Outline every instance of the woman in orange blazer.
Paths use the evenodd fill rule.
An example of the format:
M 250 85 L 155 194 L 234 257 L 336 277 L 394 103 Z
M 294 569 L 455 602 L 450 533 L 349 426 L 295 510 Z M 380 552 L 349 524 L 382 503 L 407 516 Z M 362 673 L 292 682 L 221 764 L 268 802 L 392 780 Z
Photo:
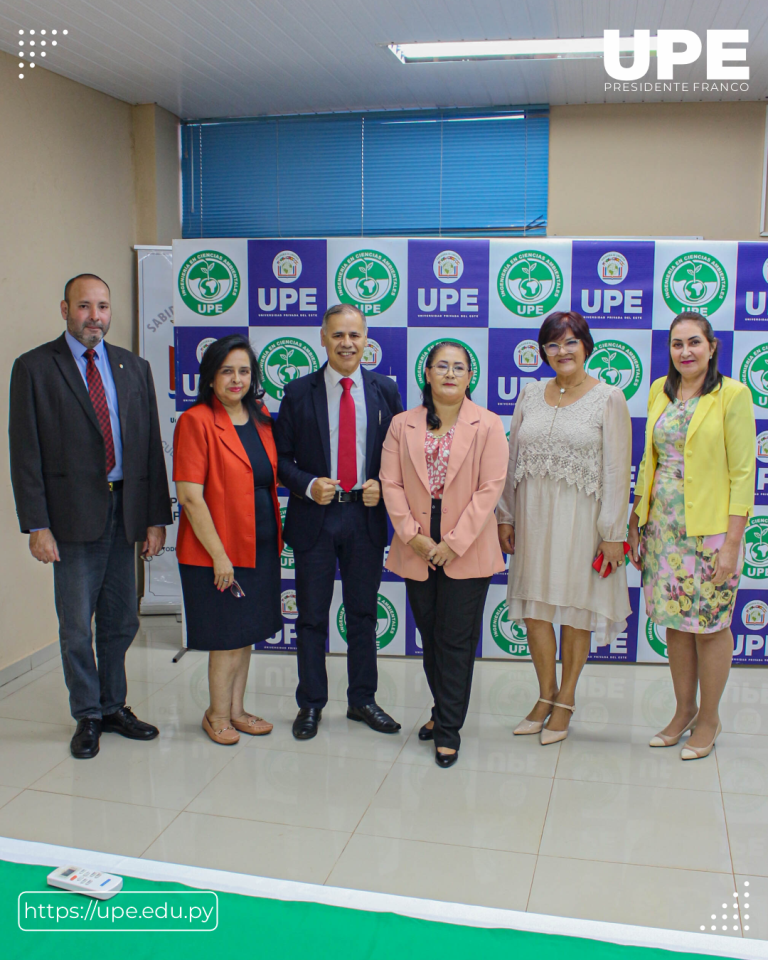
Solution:
M 279 557 L 282 550 L 280 513 L 277 497 L 277 458 L 270 416 L 260 397 L 257 359 L 247 339 L 239 334 L 221 338 L 209 346 L 200 365 L 199 393 L 195 404 L 180 416 L 175 430 L 173 478 L 182 510 L 176 548 L 182 584 L 189 647 L 209 651 L 209 682 L 210 704 L 201 723 L 208 736 L 219 744 L 235 744 L 242 732 L 253 735 L 269 734 L 273 725 L 245 711 L 243 703 L 252 646 L 282 630 Z
M 457 761 L 461 729 L 467 712 L 475 654 L 479 638 L 484 605 L 491 576 L 506 568 L 496 532 L 494 510 L 503 490 L 506 474 L 507 440 L 500 417 L 471 402 L 469 386 L 472 374 L 469 352 L 461 345 L 447 340 L 434 346 L 426 359 L 423 404 L 394 417 L 383 447 L 380 475 L 384 499 L 395 532 L 385 566 L 405 579 L 409 602 L 422 639 L 424 668 L 434 700 L 432 719 L 419 730 L 420 740 L 434 740 L 437 765 L 447 768 Z

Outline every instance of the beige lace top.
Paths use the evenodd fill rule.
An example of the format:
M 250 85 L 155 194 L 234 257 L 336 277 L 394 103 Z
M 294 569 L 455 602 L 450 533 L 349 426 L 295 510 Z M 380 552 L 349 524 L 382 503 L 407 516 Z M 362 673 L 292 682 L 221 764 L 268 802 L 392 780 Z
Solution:
M 575 402 L 560 408 L 549 406 L 544 399 L 546 379 L 527 385 L 519 398 L 510 428 L 510 456 L 507 480 L 497 511 L 497 522 L 514 524 L 515 508 L 515 488 L 526 478 L 550 478 L 570 485 L 601 502 L 599 531 L 604 540 L 616 541 L 625 539 L 628 512 L 631 464 L 631 422 L 625 398 L 620 389 L 600 383 Z

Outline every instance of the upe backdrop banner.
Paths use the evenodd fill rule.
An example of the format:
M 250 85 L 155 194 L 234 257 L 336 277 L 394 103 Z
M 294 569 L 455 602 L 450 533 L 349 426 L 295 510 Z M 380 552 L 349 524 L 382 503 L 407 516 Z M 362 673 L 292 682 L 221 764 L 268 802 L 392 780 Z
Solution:
M 722 344 L 721 370 L 750 387 L 758 420 L 756 510 L 746 532 L 746 562 L 733 622 L 735 663 L 765 663 L 768 659 L 768 375 L 768 245 L 758 242 L 523 239 L 345 238 L 289 240 L 229 239 L 178 240 L 173 246 L 173 286 L 176 413 L 186 410 L 197 394 L 199 362 L 210 341 L 237 330 L 248 335 L 258 355 L 268 408 L 277 415 L 286 383 L 320 368 L 325 359 L 318 326 L 326 306 L 340 302 L 356 305 L 367 317 L 369 342 L 362 363 L 397 381 L 406 408 L 420 403 L 424 361 L 431 344 L 447 337 L 464 343 L 473 359 L 473 398 L 501 416 L 507 430 L 520 392 L 526 383 L 553 375 L 540 356 L 536 334 L 544 318 L 554 310 L 576 310 L 588 319 L 596 345 L 587 367 L 592 376 L 623 389 L 632 418 L 633 440 L 632 491 L 642 453 L 648 390 L 653 379 L 667 373 L 667 332 L 674 315 L 689 308 L 708 316 Z M 625 633 L 608 646 L 593 645 L 590 660 L 656 663 L 667 658 L 664 632 L 647 621 L 638 572 L 629 569 L 632 614 Z M 420 655 L 420 642 L 400 579 L 384 570 L 377 608 L 377 643 L 383 655 Z M 517 660 L 529 658 L 525 625 L 507 617 L 505 574 L 494 577 L 486 606 L 478 656 Z M 296 607 L 291 550 L 282 556 L 284 631 L 260 646 L 272 649 L 295 650 Z M 340 587 L 337 583 L 329 624 L 329 650 L 345 651 L 346 624 Z

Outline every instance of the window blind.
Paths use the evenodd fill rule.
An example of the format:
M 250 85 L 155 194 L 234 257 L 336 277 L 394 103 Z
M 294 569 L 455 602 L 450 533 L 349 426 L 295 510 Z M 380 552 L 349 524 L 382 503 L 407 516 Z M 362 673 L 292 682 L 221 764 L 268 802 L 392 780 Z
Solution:
M 189 122 L 183 126 L 182 147 L 183 237 L 217 236 L 278 237 L 420 235 L 500 235 L 545 234 L 547 221 L 548 109 L 526 107 L 483 112 L 432 111 Z

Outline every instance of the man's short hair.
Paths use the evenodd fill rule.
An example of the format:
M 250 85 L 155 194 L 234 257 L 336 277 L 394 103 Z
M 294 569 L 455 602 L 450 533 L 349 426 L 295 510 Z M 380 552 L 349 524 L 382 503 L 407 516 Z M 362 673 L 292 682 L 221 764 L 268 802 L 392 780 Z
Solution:
M 104 284 L 110 294 L 111 294 L 109 286 L 103 279 L 96 275 L 91 273 L 83 273 L 69 279 L 65 285 L 63 298 L 69 305 L 69 297 L 72 285 L 77 281 L 81 279 L 94 279 Z
M 363 322 L 364 329 L 367 333 L 367 322 L 363 313 L 356 306 L 349 304 L 337 304 L 328 308 L 325 312 L 322 319 L 322 329 L 326 331 L 328 319 L 339 314 L 346 312 L 353 312 L 359 315 Z

